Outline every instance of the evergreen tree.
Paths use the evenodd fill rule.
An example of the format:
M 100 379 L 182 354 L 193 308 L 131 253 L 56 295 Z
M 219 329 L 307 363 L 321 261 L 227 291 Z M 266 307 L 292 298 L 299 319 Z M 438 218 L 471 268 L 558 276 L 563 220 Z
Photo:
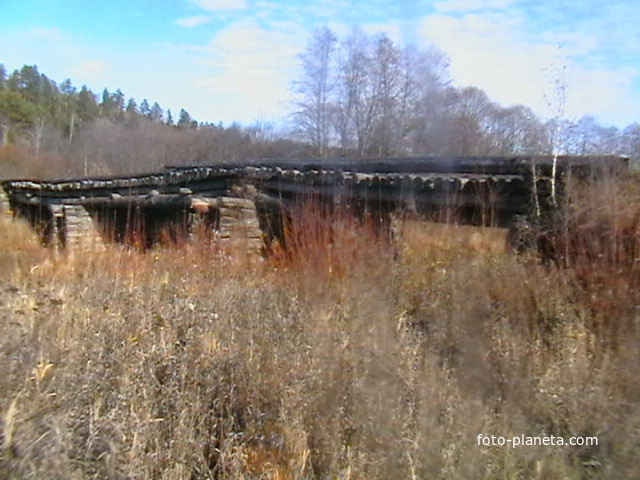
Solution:
M 4 143 L 10 139 L 12 132 L 19 132 L 25 130 L 33 125 L 37 115 L 37 107 L 31 102 L 25 99 L 20 93 L 4 89 L 0 91 L 0 143 Z
M 106 87 L 102 94 L 102 101 L 100 104 L 100 114 L 105 117 L 114 120 L 122 120 L 124 109 L 124 95 L 120 89 L 117 89 L 115 93 L 110 93 Z
M 62 94 L 70 97 L 76 94 L 77 93 L 77 89 L 72 85 L 71 80 L 67 78 L 67 79 L 60 84 L 59 89 Z
M 124 112 L 125 110 L 125 96 L 123 92 L 118 88 L 114 94 L 112 96 L 112 102 L 118 112 Z
M 17 92 L 35 91 L 40 80 L 40 76 L 36 66 L 30 66 L 24 65 L 21 70 L 15 70 L 8 79 L 8 86 L 10 90 Z
M 81 119 L 85 121 L 95 118 L 99 113 L 99 108 L 96 101 L 96 97 L 94 93 L 85 86 L 82 86 L 80 91 L 78 95 L 78 112 Z
M 125 111 L 128 115 L 134 115 L 138 114 L 138 111 L 137 104 L 133 98 L 130 98 L 130 99 L 127 104 Z
M 55 104 L 56 98 L 59 92 L 55 83 L 49 79 L 44 74 L 40 74 L 36 66 L 25 66 L 19 71 L 15 70 L 9 78 L 7 83 L 10 90 L 20 92 L 26 99 L 35 104 L 49 108 Z
M 139 109 L 139 114 L 145 117 L 150 118 L 151 112 L 148 101 L 145 97 L 141 103 Z
M 162 109 L 157 102 L 156 103 L 155 101 L 150 110 L 149 116 L 151 120 L 157 123 L 162 123 L 163 121 L 164 114 Z
M 107 117 L 111 116 L 114 110 L 114 106 L 111 94 L 110 93 L 107 88 L 104 88 L 102 95 L 102 100 L 99 106 L 101 116 Z
M 62 111 L 59 116 L 58 123 L 60 124 L 66 138 L 71 142 L 73 138 L 77 122 L 79 121 L 78 114 L 78 98 L 77 89 L 72 84 L 70 79 L 67 79 L 59 85 L 59 90 L 62 96 L 61 103 L 62 107 Z
M 184 109 L 181 109 L 178 122 L 177 121 L 177 126 L 184 129 L 195 128 L 197 127 L 197 122 L 191 118 L 190 114 Z

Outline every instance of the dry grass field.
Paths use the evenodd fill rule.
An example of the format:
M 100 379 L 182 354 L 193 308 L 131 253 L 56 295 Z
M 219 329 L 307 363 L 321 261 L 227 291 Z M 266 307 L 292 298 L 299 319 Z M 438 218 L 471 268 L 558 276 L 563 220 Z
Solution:
M 219 255 L 203 242 L 141 253 L 112 247 L 108 251 L 70 258 L 41 249 L 27 228 L 6 218 L 0 222 L 0 479 L 89 479 L 624 479 L 640 478 L 640 297 L 635 247 L 611 230 L 609 242 L 624 242 L 626 255 L 577 254 L 569 267 L 543 266 L 533 255 L 517 256 L 504 251 L 504 231 L 407 222 L 394 248 L 376 238 L 368 227 L 337 219 L 330 237 L 308 224 L 300 234 L 295 255 L 251 263 Z M 502 436 L 596 436 L 598 446 L 478 446 L 478 434 Z M 630 215 L 623 207 L 639 197 L 635 186 L 574 209 L 582 215 L 603 216 L 614 227 Z

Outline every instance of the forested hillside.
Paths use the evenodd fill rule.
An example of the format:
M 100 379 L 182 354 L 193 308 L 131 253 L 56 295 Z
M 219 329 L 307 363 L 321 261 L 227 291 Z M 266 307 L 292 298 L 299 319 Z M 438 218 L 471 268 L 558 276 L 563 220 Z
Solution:
M 114 92 L 106 88 L 99 94 L 84 86 L 76 87 L 70 78 L 58 83 L 27 64 L 9 74 L 0 63 L 0 177 L 33 176 L 41 177 L 112 174 L 157 170 L 165 165 L 209 163 L 273 156 L 360 156 L 494 155 L 563 153 L 580 155 L 599 154 L 621 154 L 636 159 L 640 156 L 640 124 L 634 123 L 623 129 L 599 125 L 594 118 L 568 119 L 559 113 L 548 120 L 540 118 L 524 105 L 503 106 L 492 101 L 485 92 L 475 87 L 452 86 L 448 57 L 434 47 L 424 51 L 397 45 L 384 34 L 370 36 L 357 29 L 340 41 L 328 27 L 314 31 L 305 50 L 300 56 L 300 77 L 292 85 L 295 101 L 284 128 L 276 132 L 272 125 L 258 121 L 250 126 L 198 122 L 183 108 L 176 114 L 145 98 L 139 102 L 126 96 L 118 87 Z M 556 84 L 557 99 L 549 99 L 550 104 L 561 101 L 566 85 Z
M 37 66 L 25 66 L 7 76 L 4 66 L 0 65 L 0 177 L 31 176 L 39 177 L 113 174 L 157 170 L 166 165 L 208 163 L 237 160 L 259 156 L 279 156 L 292 153 L 302 155 L 308 154 L 299 150 L 300 146 L 288 140 L 275 138 L 268 126 L 217 125 L 197 122 L 183 108 L 176 119 L 170 110 L 164 111 L 158 103 L 143 99 L 139 104 L 132 98 L 127 98 L 120 89 L 110 92 L 106 87 L 100 96 L 85 86 L 78 88 L 68 79 L 59 84 L 38 71 Z

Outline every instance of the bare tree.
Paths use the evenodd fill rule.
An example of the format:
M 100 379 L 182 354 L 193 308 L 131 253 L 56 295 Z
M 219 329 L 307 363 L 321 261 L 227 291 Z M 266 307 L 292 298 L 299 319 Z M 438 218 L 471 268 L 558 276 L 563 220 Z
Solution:
M 398 149 L 399 153 L 413 154 L 430 153 L 429 148 L 420 147 L 430 143 L 423 144 L 426 132 L 439 123 L 438 118 L 444 107 L 447 88 L 450 82 L 448 70 L 449 66 L 449 60 L 444 53 L 434 46 L 424 51 L 419 51 L 412 47 L 405 47 L 401 53 L 401 83 L 398 110 L 398 116 L 396 120 Z
M 452 94 L 453 102 L 450 108 L 451 114 L 455 116 L 455 122 L 453 128 L 456 134 L 450 147 L 454 149 L 452 153 L 458 155 L 486 155 L 490 153 L 490 144 L 485 133 L 487 120 L 493 108 L 493 104 L 484 91 L 475 87 L 467 87 L 455 90 Z
M 338 125 L 343 150 L 355 150 L 358 155 L 362 156 L 366 154 L 373 136 L 374 126 L 374 119 L 377 113 L 379 98 L 375 90 L 376 86 L 370 75 L 373 63 L 371 52 L 371 41 L 360 29 L 354 29 L 351 34 L 341 46 L 341 56 L 339 68 L 339 78 L 340 96 L 337 107 L 339 116 Z
M 328 27 L 324 26 L 314 32 L 305 52 L 299 56 L 302 65 L 303 73 L 303 79 L 295 84 L 296 93 L 300 95 L 295 116 L 296 122 L 304 138 L 310 141 L 316 150 L 318 156 L 323 157 L 327 156 L 330 139 L 331 120 L 330 115 L 330 98 L 334 89 L 333 64 L 333 55 L 335 51 L 337 39 L 333 33 Z
M 374 90 L 378 97 L 377 102 L 377 112 L 371 112 L 378 117 L 373 119 L 375 123 L 374 128 L 373 150 L 376 156 L 386 156 L 395 153 L 395 140 L 399 134 L 396 128 L 396 122 L 400 114 L 402 72 L 401 69 L 400 52 L 389 38 L 384 34 L 377 38 L 375 45 L 375 50 L 372 61 L 372 71 Z
M 621 143 L 621 153 L 631 158 L 633 163 L 636 168 L 638 167 L 638 162 L 640 159 L 640 123 L 633 123 L 625 128 L 622 134 Z
M 46 119 L 45 114 L 41 112 L 36 116 L 31 130 L 31 134 L 33 141 L 35 157 L 38 158 L 40 153 L 41 147 L 46 125 Z
M 570 137 L 571 122 L 566 119 L 566 110 L 568 95 L 567 67 L 566 62 L 560 66 L 553 64 L 547 70 L 551 80 L 552 90 L 550 94 L 545 96 L 547 103 L 552 115 L 552 120 L 549 124 L 551 128 L 550 132 L 552 152 L 553 158 L 551 180 L 551 200 L 553 205 L 556 206 L 556 188 L 557 166 L 558 157 L 561 153 L 565 153 L 568 149 L 567 141 Z
M 356 28 L 340 44 L 330 29 L 324 27 L 315 31 L 304 53 L 300 56 L 302 76 L 293 86 L 298 98 L 293 116 L 297 130 L 311 145 L 318 156 L 326 156 L 331 145 L 340 146 L 343 154 L 365 156 L 411 155 L 417 153 L 416 145 L 422 145 L 427 125 L 434 120 L 437 110 L 441 111 L 443 94 L 449 81 L 447 56 L 434 47 L 421 52 L 413 48 L 400 48 L 385 34 L 370 36 Z
M 493 103 L 485 123 L 485 133 L 489 138 L 491 145 L 489 155 L 511 155 L 515 154 L 526 155 L 532 155 L 549 150 L 545 128 L 536 115 L 527 107 L 520 105 L 505 108 Z
M 404 110 L 400 123 L 403 127 L 403 140 L 408 146 L 408 150 L 411 155 L 433 155 L 446 154 L 445 147 L 446 138 L 450 135 L 451 131 L 449 124 L 451 119 L 450 110 L 452 103 L 452 90 L 449 86 L 450 80 L 448 72 L 449 60 L 442 52 L 434 46 L 425 51 L 417 51 L 411 48 L 406 48 L 403 52 L 403 70 L 405 77 L 403 81 L 403 100 Z

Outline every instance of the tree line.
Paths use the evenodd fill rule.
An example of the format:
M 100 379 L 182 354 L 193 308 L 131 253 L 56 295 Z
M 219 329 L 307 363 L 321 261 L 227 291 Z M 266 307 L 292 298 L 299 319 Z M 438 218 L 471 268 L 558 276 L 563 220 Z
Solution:
M 341 40 L 326 26 L 313 31 L 305 50 L 299 55 L 300 74 L 291 87 L 295 97 L 286 129 L 276 132 L 271 124 L 258 121 L 250 126 L 202 123 L 195 120 L 182 108 L 175 119 L 173 113 L 146 99 L 138 103 L 118 89 L 97 94 L 85 86 L 78 88 L 69 79 L 57 83 L 38 71 L 36 66 L 25 66 L 9 74 L 0 63 L 0 176 L 53 176 L 115 174 L 157 170 L 166 165 L 214 163 L 260 157 L 376 157 L 448 155 L 463 156 L 550 154 L 555 153 L 580 155 L 617 154 L 640 159 L 640 123 L 634 123 L 623 129 L 602 126 L 591 116 L 572 121 L 560 115 L 544 120 L 524 105 L 505 107 L 491 100 L 484 91 L 475 87 L 457 87 L 452 84 L 447 55 L 433 46 L 422 51 L 414 47 L 397 45 L 385 34 L 368 35 L 357 28 Z
M 8 76 L 4 66 L 0 63 L 0 143 L 9 142 L 22 135 L 39 136 L 45 128 L 56 130 L 70 142 L 78 129 L 98 118 L 104 118 L 118 122 L 128 123 L 143 118 L 159 123 L 185 128 L 194 128 L 198 125 L 183 108 L 180 112 L 176 123 L 170 110 L 164 111 L 156 101 L 150 106 L 148 99 L 143 99 L 139 106 L 132 97 L 127 101 L 122 91 L 118 89 L 110 93 L 106 87 L 100 96 L 94 93 L 85 84 L 79 89 L 68 79 L 59 84 L 39 72 L 37 66 L 25 66 Z
M 547 154 L 556 153 L 583 155 L 608 154 L 628 155 L 638 159 L 640 155 L 640 124 L 634 123 L 623 129 L 601 126 L 589 115 L 573 122 L 559 114 L 548 120 L 541 119 L 528 107 L 521 105 L 505 107 L 493 102 L 484 91 L 475 87 L 456 87 L 452 85 L 447 56 L 435 47 L 420 51 L 413 47 L 399 47 L 385 34 L 367 35 L 357 28 L 341 41 L 327 26 L 314 31 L 304 52 L 299 57 L 302 75 L 294 84 L 297 101 L 293 118 L 298 135 L 312 146 L 315 155 L 325 157 L 337 154 L 365 156 L 481 155 Z M 562 102 L 570 85 L 558 85 L 558 79 L 552 79 L 560 99 L 552 100 Z
M 197 164 L 239 160 L 265 155 L 279 156 L 299 149 L 300 145 L 284 138 L 276 138 L 269 126 L 258 122 L 250 126 L 198 123 L 186 110 L 181 109 L 176 120 L 170 110 L 163 110 L 158 103 L 143 99 L 139 104 L 132 98 L 127 99 L 120 89 L 110 92 L 106 87 L 99 96 L 86 86 L 75 88 L 70 79 L 57 83 L 38 71 L 37 66 L 24 66 L 8 75 L 4 66 L 0 63 L 0 177 L 25 176 L 38 177 L 115 174 L 157 170 L 167 165 Z

